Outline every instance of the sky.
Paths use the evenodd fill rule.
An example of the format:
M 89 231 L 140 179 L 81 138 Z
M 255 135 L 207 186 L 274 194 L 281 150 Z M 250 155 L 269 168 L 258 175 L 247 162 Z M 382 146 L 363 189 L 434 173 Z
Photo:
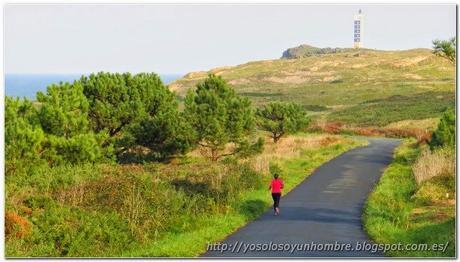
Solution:
M 215 67 L 241 64 L 251 61 L 279 58 L 285 49 L 303 44 L 307 44 L 319 47 L 353 47 L 353 17 L 361 8 L 364 16 L 363 48 L 391 50 L 432 47 L 432 39 L 446 39 L 456 35 L 456 8 L 454 4 L 444 5 L 307 5 L 234 5 L 97 5 L 5 5 L 4 16 L 4 65 L 6 74 L 68 74 L 104 71 L 115 72 L 155 72 L 161 74 L 183 74 L 193 71 L 208 70 Z

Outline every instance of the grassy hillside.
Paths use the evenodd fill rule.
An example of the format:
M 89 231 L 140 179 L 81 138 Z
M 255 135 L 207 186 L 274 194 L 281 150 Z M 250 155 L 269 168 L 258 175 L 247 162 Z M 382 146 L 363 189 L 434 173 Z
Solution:
M 251 62 L 233 67 L 225 67 L 213 69 L 207 72 L 193 72 L 170 84 L 170 88 L 176 91 L 181 98 L 186 94 L 186 90 L 205 78 L 210 73 L 220 75 L 232 85 L 240 94 L 251 98 L 257 106 L 274 100 L 298 102 L 319 119 L 369 126 L 384 126 L 394 122 L 412 119 L 437 118 L 445 107 L 454 104 L 455 78 L 455 68 L 450 62 L 443 58 L 433 55 L 429 49 L 414 49 L 401 51 L 351 50 L 328 54 L 317 54 L 295 59 L 281 59 Z

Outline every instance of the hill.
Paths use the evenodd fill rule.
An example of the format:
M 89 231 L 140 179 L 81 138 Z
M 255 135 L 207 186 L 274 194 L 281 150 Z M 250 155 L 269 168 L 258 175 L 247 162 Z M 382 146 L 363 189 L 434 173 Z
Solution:
M 231 84 L 239 94 L 249 97 L 256 106 L 275 100 L 296 102 L 315 115 L 316 120 L 323 119 L 351 124 L 369 126 L 384 126 L 407 120 L 437 118 L 446 107 L 454 104 L 455 80 L 455 68 L 450 62 L 443 58 L 435 56 L 429 49 L 416 49 L 396 51 L 386 51 L 365 49 L 325 49 L 303 46 L 302 50 L 311 52 L 308 56 L 300 54 L 299 48 L 285 51 L 282 57 L 287 57 L 286 53 L 297 54 L 298 58 L 255 61 L 231 67 L 219 67 L 208 71 L 192 72 L 169 85 L 183 99 L 187 89 L 194 86 L 211 73 L 221 76 Z M 323 54 L 327 50 L 331 52 Z
M 313 46 L 304 44 L 296 47 L 290 48 L 284 51 L 281 58 L 293 59 L 298 58 L 308 57 L 310 56 L 327 54 L 338 53 L 349 52 L 354 50 L 351 48 L 328 48 L 330 47 L 324 48 L 315 47 Z

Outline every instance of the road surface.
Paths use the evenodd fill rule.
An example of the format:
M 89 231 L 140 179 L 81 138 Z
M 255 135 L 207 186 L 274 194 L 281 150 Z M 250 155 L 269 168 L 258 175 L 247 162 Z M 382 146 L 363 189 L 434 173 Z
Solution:
M 364 203 L 385 169 L 391 162 L 394 149 L 401 142 L 395 139 L 375 138 L 366 138 L 370 141 L 368 146 L 356 148 L 344 153 L 319 167 L 313 174 L 290 192 L 281 198 L 280 207 L 281 212 L 280 216 L 274 216 L 271 208 L 257 219 L 251 222 L 226 238 L 221 245 L 215 245 L 216 250 L 205 253 L 203 257 L 368 257 L 382 256 L 381 252 L 373 252 L 369 250 L 358 250 L 365 242 L 368 248 L 372 243 L 363 229 L 361 220 Z M 228 251 L 222 252 L 223 248 Z M 346 250 L 351 248 L 355 250 Z

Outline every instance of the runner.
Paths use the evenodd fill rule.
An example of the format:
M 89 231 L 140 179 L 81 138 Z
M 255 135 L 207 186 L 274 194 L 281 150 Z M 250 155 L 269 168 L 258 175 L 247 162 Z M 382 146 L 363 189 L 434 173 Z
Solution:
M 274 206 L 273 204 L 274 210 L 274 216 L 279 215 L 280 211 L 279 209 L 279 205 L 281 194 L 281 190 L 284 186 L 283 182 L 280 178 L 279 180 L 279 176 L 276 172 L 274 175 L 274 179 L 271 182 L 269 187 L 269 191 L 271 189 L 273 201 L 274 201 Z

